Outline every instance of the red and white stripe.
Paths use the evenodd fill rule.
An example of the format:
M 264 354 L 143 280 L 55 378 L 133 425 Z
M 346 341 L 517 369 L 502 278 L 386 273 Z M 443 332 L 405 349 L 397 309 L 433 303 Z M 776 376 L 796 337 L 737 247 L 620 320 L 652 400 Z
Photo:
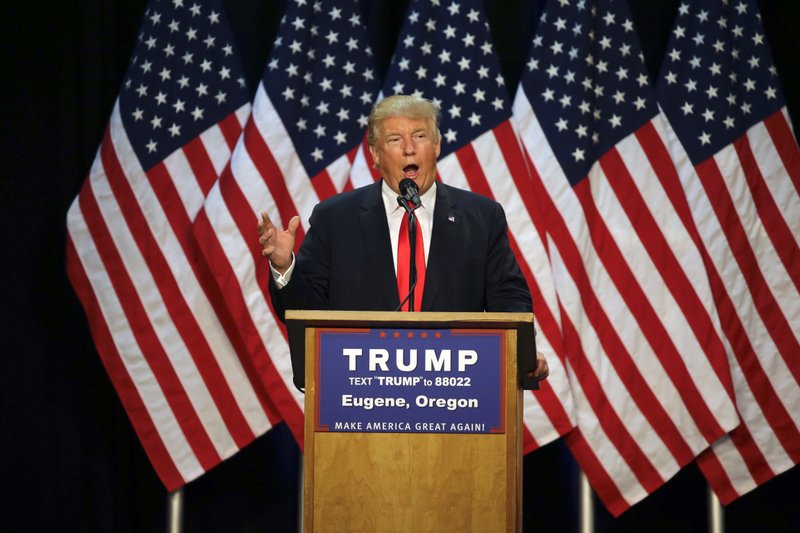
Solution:
M 248 350 L 277 409 L 302 447 L 303 439 L 303 396 L 294 385 L 286 331 L 272 309 L 268 293 L 269 265 L 261 255 L 256 232 L 256 224 L 262 211 L 267 211 L 276 227 L 285 227 L 293 216 L 299 216 L 301 221 L 297 234 L 298 247 L 308 227 L 308 219 L 315 205 L 327 197 L 349 187 L 348 176 L 355 150 L 343 154 L 318 176 L 307 176 L 290 138 L 264 88 L 260 85 L 254 102 L 253 113 L 233 151 L 231 163 L 209 194 L 195 224 L 195 232 L 201 249 L 223 291 L 225 301 L 233 316 Z
M 514 104 L 514 114 L 531 166 L 531 190 L 545 221 L 549 257 L 558 298 L 567 364 L 575 404 L 577 428 L 567 440 L 584 472 L 610 512 L 617 515 L 653 491 L 717 439 L 738 424 L 724 343 L 719 333 L 712 294 L 705 273 L 698 236 L 663 138 L 659 115 L 628 136 L 600 158 L 583 181 L 573 187 L 569 183 L 551 149 L 523 89 L 519 87 Z
M 722 502 L 727 503 L 795 465 L 800 459 L 800 250 L 798 243 L 800 229 L 800 154 L 784 108 L 752 127 L 739 139 L 699 165 L 693 166 L 676 138 L 669 146 L 707 254 L 705 258 L 723 329 L 730 345 L 729 358 L 736 396 L 736 403 L 742 424 L 700 457 L 698 463 Z
M 231 148 L 251 107 L 247 104 L 146 172 L 141 168 L 124 130 L 118 105 L 114 109 L 102 143 L 85 185 L 68 212 L 67 272 L 87 312 L 96 346 L 147 453 L 168 490 L 173 490 L 201 475 L 269 429 L 274 417 L 265 392 L 241 350 L 218 294 L 203 263 L 197 261 L 197 248 L 191 232 L 191 223 L 201 206 L 207 192 L 230 157 Z

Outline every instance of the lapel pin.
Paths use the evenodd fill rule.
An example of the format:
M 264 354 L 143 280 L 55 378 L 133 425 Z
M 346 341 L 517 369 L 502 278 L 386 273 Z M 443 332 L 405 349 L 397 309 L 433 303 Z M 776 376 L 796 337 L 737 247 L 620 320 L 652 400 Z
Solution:
M 452 216 L 448 216 L 448 220 L 451 222 L 455 222 L 455 217 L 451 215 Z

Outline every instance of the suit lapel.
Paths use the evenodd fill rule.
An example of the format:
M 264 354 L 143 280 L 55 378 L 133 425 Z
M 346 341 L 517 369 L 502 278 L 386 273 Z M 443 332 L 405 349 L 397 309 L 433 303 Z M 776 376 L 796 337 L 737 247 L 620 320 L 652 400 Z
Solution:
M 440 289 L 444 283 L 447 276 L 451 275 L 448 267 L 458 255 L 457 237 L 459 225 L 461 221 L 457 208 L 448 192 L 447 187 L 438 181 L 436 195 L 436 202 L 433 217 L 432 233 L 428 260 L 426 266 L 426 278 L 421 311 L 434 310 L 434 305 Z
M 358 216 L 368 260 L 371 266 L 368 270 L 370 279 L 365 279 L 363 286 L 369 290 L 373 287 L 378 287 L 378 293 L 370 298 L 380 299 L 382 308 L 393 309 L 399 305 L 399 301 L 388 226 L 381 192 L 382 180 L 374 184 L 367 186 L 370 190 L 365 191 L 364 199 L 360 207 Z

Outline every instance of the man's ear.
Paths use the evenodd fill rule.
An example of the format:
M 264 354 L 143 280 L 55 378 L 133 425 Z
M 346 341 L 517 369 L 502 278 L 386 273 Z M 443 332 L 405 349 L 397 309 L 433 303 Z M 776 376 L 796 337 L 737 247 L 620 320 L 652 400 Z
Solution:
M 380 160 L 379 156 L 379 152 L 374 146 L 370 145 L 368 145 L 369 150 L 373 159 L 375 168 L 379 168 L 379 164 Z

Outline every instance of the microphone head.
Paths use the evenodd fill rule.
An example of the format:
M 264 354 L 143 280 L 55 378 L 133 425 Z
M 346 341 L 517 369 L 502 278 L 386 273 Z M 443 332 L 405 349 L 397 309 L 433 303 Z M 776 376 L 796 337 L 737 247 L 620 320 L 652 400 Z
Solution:
M 421 203 L 419 196 L 419 188 L 415 181 L 409 178 L 405 178 L 399 182 L 399 188 L 402 196 L 410 202 L 414 209 L 420 207 Z
M 400 181 L 399 186 L 400 191 L 404 196 L 408 196 L 414 194 L 419 194 L 419 189 L 415 181 L 409 178 L 405 178 Z

